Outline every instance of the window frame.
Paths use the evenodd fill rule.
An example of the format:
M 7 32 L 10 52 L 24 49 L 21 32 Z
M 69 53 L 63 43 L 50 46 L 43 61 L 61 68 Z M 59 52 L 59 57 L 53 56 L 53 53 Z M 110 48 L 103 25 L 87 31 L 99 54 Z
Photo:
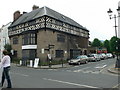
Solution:
M 65 41 L 65 35 L 61 34 L 57 34 L 57 42 L 60 42 L 64 43 Z
M 23 34 L 22 37 L 22 45 L 36 45 L 37 43 L 37 34 L 35 33 L 26 33 L 28 34 Z
M 13 37 L 13 44 L 18 44 L 19 40 L 18 42 L 18 37 Z

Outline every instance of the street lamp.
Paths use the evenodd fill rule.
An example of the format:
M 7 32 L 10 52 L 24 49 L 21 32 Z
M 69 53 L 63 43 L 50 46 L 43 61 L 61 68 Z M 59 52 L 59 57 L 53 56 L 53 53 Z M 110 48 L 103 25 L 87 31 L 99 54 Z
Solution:
M 110 19 L 114 19 L 115 23 L 115 27 L 114 25 L 115 29 L 115 34 L 117 39 L 118 38 L 117 35 L 117 27 L 118 27 L 116 23 L 116 19 L 119 17 L 120 17 L 119 15 L 120 13 L 119 14 L 120 8 L 119 6 L 117 10 L 118 11 L 118 15 L 117 17 L 115 13 L 113 17 L 112 16 L 113 11 L 109 8 L 109 10 L 107 12 L 110 18 Z M 118 59 L 118 55 L 117 53 L 117 58 L 115 68 L 120 68 L 120 60 Z M 116 47 L 116 51 L 118 48 L 118 44 Z M 116 42 L 117 42 L 117 41 L 116 40 Z

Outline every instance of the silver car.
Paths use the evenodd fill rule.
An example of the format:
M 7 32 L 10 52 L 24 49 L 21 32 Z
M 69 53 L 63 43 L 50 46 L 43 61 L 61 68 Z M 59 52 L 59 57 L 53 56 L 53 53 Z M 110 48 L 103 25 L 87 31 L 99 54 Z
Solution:
M 100 61 L 100 58 L 98 54 L 90 54 L 88 55 L 89 61 Z
M 106 53 L 106 54 L 108 58 L 112 58 L 114 56 L 110 53 Z
M 101 60 L 103 60 L 107 59 L 107 56 L 103 53 L 99 54 L 98 54 Z
M 88 57 L 85 55 L 79 55 L 81 56 L 77 56 L 77 57 L 72 59 L 68 61 L 69 65 L 73 64 L 77 64 L 80 65 L 82 63 L 87 63 L 88 61 Z

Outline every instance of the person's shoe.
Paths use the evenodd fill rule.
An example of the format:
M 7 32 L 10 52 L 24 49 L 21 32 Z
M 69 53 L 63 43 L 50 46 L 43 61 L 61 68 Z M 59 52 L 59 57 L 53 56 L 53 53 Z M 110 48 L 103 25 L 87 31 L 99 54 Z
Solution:
M 11 87 L 6 87 L 9 88 L 13 88 Z

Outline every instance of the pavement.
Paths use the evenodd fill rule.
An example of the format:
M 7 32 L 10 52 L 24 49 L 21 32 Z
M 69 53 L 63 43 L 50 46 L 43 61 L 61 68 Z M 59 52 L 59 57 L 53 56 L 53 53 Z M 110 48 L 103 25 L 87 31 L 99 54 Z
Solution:
M 116 74 L 120 75 L 120 68 L 115 68 L 115 65 L 113 65 L 108 68 L 108 72 L 115 74 Z
M 43 66 L 39 66 L 35 67 L 33 66 L 27 65 L 28 69 L 29 68 L 42 69 L 53 69 L 66 68 L 73 67 L 68 64 L 59 64 L 57 65 L 53 65 Z M 16 64 L 16 66 L 21 67 L 21 66 L 22 65 Z M 26 67 L 26 66 L 22 66 L 22 67 Z M 14 65 L 15 65 L 15 64 L 14 63 Z

